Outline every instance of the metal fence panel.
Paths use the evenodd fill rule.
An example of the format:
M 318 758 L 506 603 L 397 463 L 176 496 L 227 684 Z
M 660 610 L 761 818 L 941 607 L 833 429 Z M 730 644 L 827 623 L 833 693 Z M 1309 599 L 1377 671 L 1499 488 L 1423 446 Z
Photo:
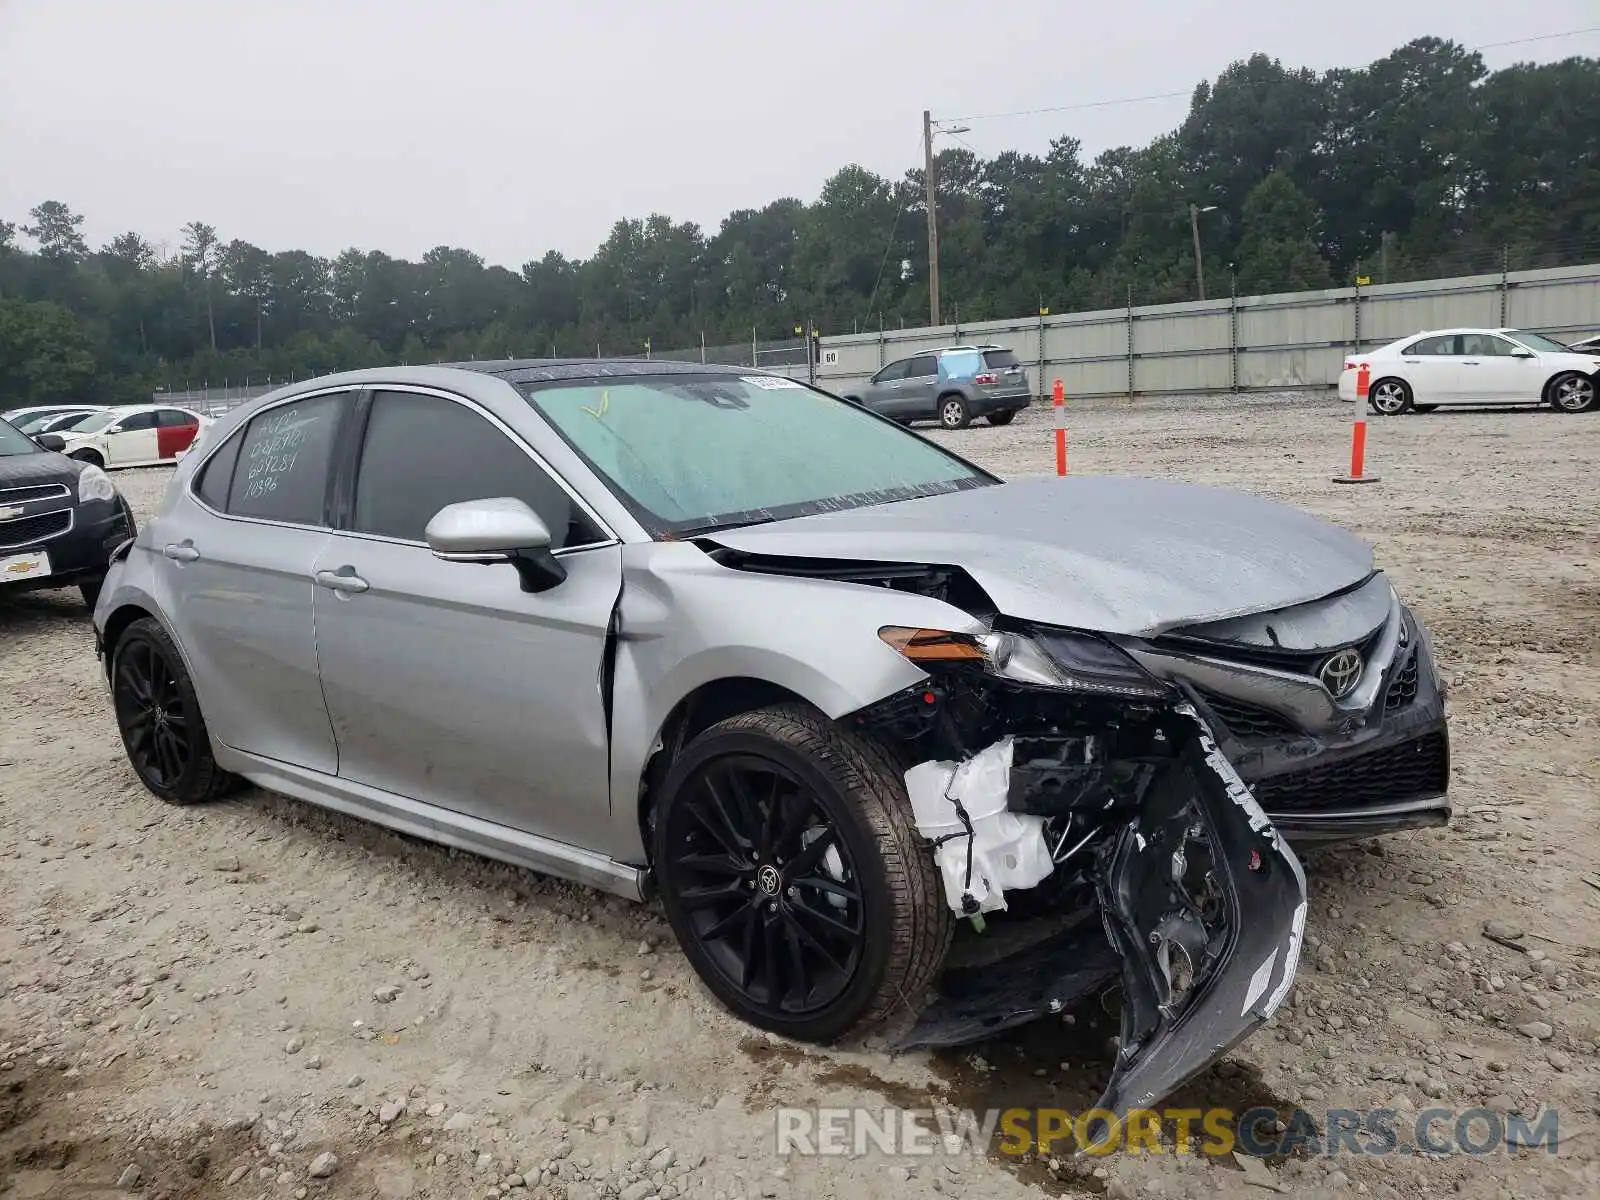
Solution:
M 1335 385 L 1347 353 L 1381 345 L 1424 329 L 1507 325 L 1545 332 L 1562 340 L 1600 331 L 1600 265 L 1590 264 L 1303 292 L 1016 318 L 976 323 L 846 334 L 821 338 L 821 362 L 812 364 L 804 340 L 756 341 L 661 351 L 650 357 L 751 366 L 805 380 L 838 394 L 851 394 L 886 363 L 947 345 L 995 343 L 1012 349 L 1027 367 L 1038 395 L 1046 398 L 1056 377 L 1073 396 L 1299 388 Z M 160 391 L 154 399 L 219 414 L 280 384 Z M 643 352 L 613 357 L 644 358 Z

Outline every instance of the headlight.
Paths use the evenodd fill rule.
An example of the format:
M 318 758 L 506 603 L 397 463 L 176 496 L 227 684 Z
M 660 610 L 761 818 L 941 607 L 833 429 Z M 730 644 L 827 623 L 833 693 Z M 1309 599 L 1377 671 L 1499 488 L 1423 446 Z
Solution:
M 999 631 L 976 635 L 946 631 L 888 626 L 879 630 L 880 638 L 910 660 L 930 671 L 964 663 L 982 667 L 988 674 L 1021 683 L 1079 693 L 1153 699 L 1165 696 L 1169 690 L 1110 642 L 1092 635 L 1060 631 L 1040 632 L 1032 636 Z
M 79 504 L 94 501 L 112 501 L 116 495 L 116 490 L 111 480 L 104 470 L 94 465 L 88 465 L 81 473 L 79 477 L 78 498 Z

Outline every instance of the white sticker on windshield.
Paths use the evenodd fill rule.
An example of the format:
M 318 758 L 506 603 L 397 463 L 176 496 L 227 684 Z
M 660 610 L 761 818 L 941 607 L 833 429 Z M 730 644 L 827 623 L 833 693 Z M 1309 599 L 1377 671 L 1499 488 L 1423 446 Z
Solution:
M 772 376 L 752 376 L 750 377 L 741 377 L 741 381 L 765 390 L 802 389 L 803 385 L 796 381 L 786 377 Z

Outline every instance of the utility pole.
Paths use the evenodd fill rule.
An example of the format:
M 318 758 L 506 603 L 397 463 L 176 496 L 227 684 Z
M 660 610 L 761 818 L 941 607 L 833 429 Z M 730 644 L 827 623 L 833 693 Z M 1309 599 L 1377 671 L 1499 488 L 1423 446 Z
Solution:
M 1196 262 L 1198 297 L 1201 302 L 1205 301 L 1206 297 L 1201 246 L 1198 225 L 1199 206 L 1192 202 L 1189 206 L 1193 244 Z
M 930 110 L 923 110 L 928 235 L 930 325 L 937 326 L 941 323 L 940 303 L 939 258 L 933 140 L 933 129 Z

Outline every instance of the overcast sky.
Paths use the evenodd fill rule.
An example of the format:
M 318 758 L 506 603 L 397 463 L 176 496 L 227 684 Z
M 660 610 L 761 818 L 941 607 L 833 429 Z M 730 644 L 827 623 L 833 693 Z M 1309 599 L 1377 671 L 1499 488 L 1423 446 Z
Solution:
M 1184 96 L 1024 118 L 974 120 L 962 139 L 986 157 L 1011 147 L 1039 152 L 1063 132 L 1082 139 L 1086 158 L 1114 144 L 1140 144 L 1182 122 L 1192 85 L 1257 50 L 1312 68 L 1362 64 L 1419 35 L 1447 36 L 1470 46 L 1600 25 L 1596 0 L 1547 0 L 1530 8 L 1483 0 L 1348 0 L 1336 5 L 1295 0 L 1131 0 L 1087 7 L 1054 0 L 994 0 L 986 8 L 924 0 L 807 0 L 799 5 L 713 0 L 680 6 L 631 0 L 431 0 L 0 0 L 0 217 L 20 223 L 40 199 L 60 199 L 84 215 L 91 246 L 129 228 L 175 248 L 183 222 L 197 218 L 270 250 L 302 248 L 329 255 L 351 245 L 413 258 L 438 243 L 464 246 L 512 268 L 551 249 L 587 257 L 617 219 L 662 212 L 714 232 L 723 214 L 789 194 L 812 200 L 828 174 L 851 161 L 895 177 L 919 161 L 921 109 L 949 118 L 1178 92 Z M 1484 50 L 1490 67 L 1600 53 L 1600 33 Z

